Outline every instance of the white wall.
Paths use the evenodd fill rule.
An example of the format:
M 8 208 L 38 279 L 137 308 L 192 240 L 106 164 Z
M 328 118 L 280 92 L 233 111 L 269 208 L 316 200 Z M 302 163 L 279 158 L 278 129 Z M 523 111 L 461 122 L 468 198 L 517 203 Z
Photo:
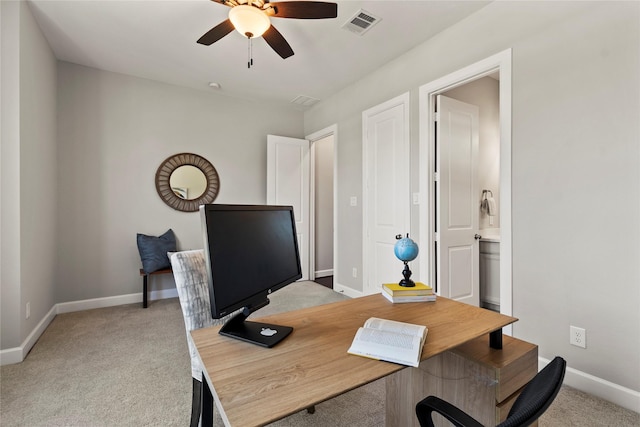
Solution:
M 636 2 L 495 2 L 314 107 L 304 115 L 306 134 L 336 123 L 340 133 L 337 169 L 339 183 L 338 228 L 338 269 L 335 276 L 338 284 L 360 292 L 363 283 L 349 274 L 351 267 L 361 268 L 362 223 L 361 210 L 348 207 L 349 195 L 362 195 L 361 112 L 409 89 L 411 96 L 412 192 L 418 192 L 418 87 L 511 47 L 513 75 L 512 96 L 513 314 L 520 319 L 514 326 L 514 335 L 538 344 L 541 357 L 548 359 L 557 354 L 564 356 L 572 368 L 595 377 L 588 381 L 617 385 L 606 390 L 621 393 L 627 404 L 640 411 L 640 265 L 640 155 L 638 118 L 640 114 L 640 4 Z M 569 346 L 569 324 L 587 329 L 587 350 Z M 417 210 L 413 207 L 411 235 L 419 236 Z
M 513 235 L 514 315 L 521 318 L 515 330 L 519 336 L 541 344 L 541 354 L 548 358 L 554 353 L 565 354 L 572 367 L 640 392 L 640 262 L 640 127 L 640 2 L 627 3 L 608 3 L 603 7 L 590 7 L 587 13 L 533 36 L 519 45 L 514 53 L 513 152 Z M 569 324 L 586 328 L 588 349 L 584 350 L 567 344 Z
M 21 77 L 20 82 L 20 179 L 21 235 L 20 239 L 21 267 L 21 314 L 25 311 L 26 303 L 30 304 L 31 316 L 23 322 L 21 334 L 25 338 L 51 308 L 55 301 L 55 280 L 57 245 L 57 177 L 56 102 L 57 98 L 56 77 L 56 59 L 26 4 L 22 2 L 20 41 L 21 45 L 20 56 Z
M 171 227 L 177 236 L 179 250 L 202 248 L 202 240 L 199 213 L 176 211 L 163 204 L 156 191 L 154 181 L 156 170 L 162 161 L 171 155 L 182 152 L 192 152 L 208 159 L 215 166 L 220 178 L 220 191 L 215 203 L 266 203 L 266 134 L 275 134 L 293 137 L 303 137 L 302 113 L 229 98 L 218 94 L 194 90 L 61 62 L 58 69 L 59 165 L 59 267 L 57 275 L 57 302 L 64 302 L 141 292 L 142 282 L 137 272 L 141 265 L 136 244 L 136 233 L 159 235 Z M 167 288 L 175 286 L 170 276 L 164 276 L 158 287 Z
M 2 334 L 1 349 L 15 347 L 21 344 L 54 305 L 56 249 L 57 180 L 56 145 L 56 59 L 29 10 L 26 2 L 2 1 L 2 147 L 2 250 L 1 254 L 2 280 Z M 26 318 L 26 303 L 30 303 L 30 318 Z
M 20 289 L 20 155 L 20 93 L 19 89 L 20 79 L 19 41 L 20 21 L 20 2 L 0 2 L 1 58 L 1 132 L 2 142 L 0 146 L 1 163 L 0 220 L 0 255 L 1 329 L 0 342 L 3 349 L 16 346 L 21 342 Z

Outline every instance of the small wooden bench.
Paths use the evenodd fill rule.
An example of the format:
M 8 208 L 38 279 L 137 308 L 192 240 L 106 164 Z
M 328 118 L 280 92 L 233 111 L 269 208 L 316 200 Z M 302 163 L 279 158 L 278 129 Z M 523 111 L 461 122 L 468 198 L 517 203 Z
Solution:
M 158 270 L 148 274 L 145 273 L 143 269 L 139 269 L 140 276 L 143 276 L 143 308 L 148 308 L 148 277 L 150 276 L 164 274 L 172 274 L 172 268 L 168 268 L 166 269 Z

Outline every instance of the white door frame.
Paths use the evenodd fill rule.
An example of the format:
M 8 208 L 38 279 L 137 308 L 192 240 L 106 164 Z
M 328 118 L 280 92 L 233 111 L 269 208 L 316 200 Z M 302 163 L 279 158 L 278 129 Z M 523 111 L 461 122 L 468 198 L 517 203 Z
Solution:
M 420 272 L 429 272 L 430 281 L 434 283 L 434 269 L 432 251 L 435 244 L 435 213 L 432 208 L 432 200 L 434 189 L 435 155 L 434 151 L 435 143 L 434 121 L 435 99 L 437 95 L 453 88 L 488 75 L 496 71 L 500 71 L 499 94 L 500 122 L 500 233 L 500 312 L 512 316 L 512 250 L 511 195 L 511 83 L 512 79 L 511 60 L 511 48 L 424 85 L 419 88 L 419 123 L 420 155 L 419 161 L 420 199 L 425 202 L 420 204 L 420 241 L 427 251 L 428 256 L 420 257 Z M 504 329 L 507 334 L 511 334 L 511 325 Z
M 309 280 L 315 280 L 315 195 L 316 173 L 315 169 L 316 153 L 316 149 L 315 142 L 329 136 L 333 136 L 333 224 L 334 228 L 333 233 L 333 255 L 334 289 L 338 271 L 337 259 L 337 230 L 338 226 L 337 217 L 337 163 L 338 159 L 337 154 L 338 132 L 337 125 L 335 124 L 310 134 L 305 137 L 310 143 L 310 181 L 309 185 L 310 197 L 310 206 L 309 225 L 310 229 L 309 238 Z

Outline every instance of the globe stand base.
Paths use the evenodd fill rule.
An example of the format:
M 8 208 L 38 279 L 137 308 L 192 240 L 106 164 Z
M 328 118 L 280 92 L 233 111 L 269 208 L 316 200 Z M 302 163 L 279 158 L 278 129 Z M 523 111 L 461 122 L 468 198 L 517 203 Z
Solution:
M 404 279 L 402 279 L 399 283 L 400 286 L 407 287 L 413 287 L 415 286 L 415 282 L 410 279 L 410 277 L 412 273 L 408 266 L 408 264 L 405 260 L 404 264 L 404 268 L 402 272 Z

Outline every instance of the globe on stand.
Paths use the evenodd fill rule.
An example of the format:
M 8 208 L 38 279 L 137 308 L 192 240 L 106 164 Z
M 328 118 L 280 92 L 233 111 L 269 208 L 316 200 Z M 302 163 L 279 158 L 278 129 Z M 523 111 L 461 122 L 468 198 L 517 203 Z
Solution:
M 415 283 L 410 278 L 412 273 L 408 266 L 408 262 L 413 261 L 418 256 L 419 250 L 418 245 L 410 238 L 408 232 L 405 238 L 400 235 L 396 236 L 397 241 L 394 247 L 394 255 L 400 260 L 404 262 L 404 268 L 402 273 L 404 278 L 399 283 L 400 286 L 409 287 L 414 287 Z

